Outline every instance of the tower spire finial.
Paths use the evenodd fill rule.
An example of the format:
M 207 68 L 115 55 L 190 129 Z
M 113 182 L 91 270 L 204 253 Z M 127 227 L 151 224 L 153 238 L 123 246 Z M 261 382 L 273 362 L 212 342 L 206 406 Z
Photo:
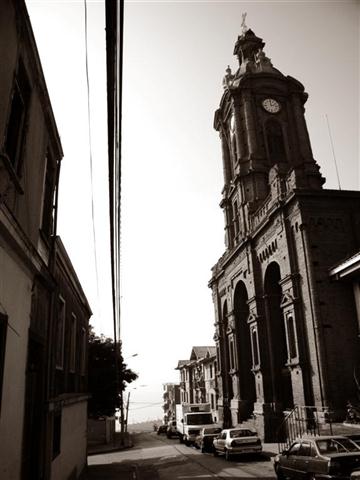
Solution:
M 247 12 L 243 12 L 245 13 L 242 13 L 242 22 L 241 24 L 242 34 L 245 34 L 247 32 L 248 28 L 245 23 L 246 15 L 247 17 Z

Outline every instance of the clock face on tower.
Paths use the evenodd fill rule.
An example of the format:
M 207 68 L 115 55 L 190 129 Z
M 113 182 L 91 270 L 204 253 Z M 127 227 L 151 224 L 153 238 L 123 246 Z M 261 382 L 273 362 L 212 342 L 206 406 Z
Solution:
M 262 101 L 262 105 L 265 110 L 270 113 L 276 113 L 280 111 L 280 105 L 276 100 L 271 98 L 268 98 Z

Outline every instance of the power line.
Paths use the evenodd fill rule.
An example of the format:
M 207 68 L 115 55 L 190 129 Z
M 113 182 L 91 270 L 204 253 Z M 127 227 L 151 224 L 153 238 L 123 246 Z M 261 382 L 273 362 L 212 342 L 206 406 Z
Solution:
M 336 158 L 335 153 L 332 136 L 331 133 L 330 126 L 327 114 L 325 114 L 326 120 L 327 121 L 328 133 L 329 134 L 332 151 L 334 161 L 336 172 L 338 183 L 339 190 L 341 190 L 340 178 L 339 175 Z
M 85 56 L 86 72 L 87 94 L 87 103 L 88 125 L 89 146 L 90 168 L 91 202 L 92 228 L 93 238 L 93 247 L 95 268 L 96 282 L 97 293 L 98 309 L 100 324 L 100 328 L 101 326 L 100 303 L 99 286 L 98 264 L 97 255 L 97 247 L 95 227 L 94 199 L 93 176 L 93 168 L 92 145 L 91 120 L 90 97 L 89 73 L 88 64 L 88 30 L 87 7 L 87 0 L 84 0 L 84 10 L 85 32 Z
M 142 409 L 150 408 L 155 406 L 159 406 L 163 404 L 162 403 L 159 403 L 155 404 L 151 404 L 144 406 L 142 406 L 134 408 L 129 408 L 129 411 L 132 411 Z

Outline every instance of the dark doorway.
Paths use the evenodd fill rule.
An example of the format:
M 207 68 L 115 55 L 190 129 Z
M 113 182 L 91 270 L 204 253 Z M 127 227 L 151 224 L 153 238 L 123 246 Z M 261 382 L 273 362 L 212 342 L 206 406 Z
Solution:
M 246 420 L 251 416 L 256 398 L 255 379 L 252 370 L 252 364 L 251 343 L 249 327 L 247 321 L 249 316 L 248 297 L 247 291 L 244 283 L 240 281 L 235 288 L 234 301 L 235 324 L 236 330 L 236 342 L 238 361 L 240 396 L 242 403 L 240 414 L 241 420 Z
M 26 377 L 26 382 L 24 422 L 23 453 L 22 478 L 28 480 L 38 480 L 42 478 L 42 451 L 41 447 L 42 443 L 43 407 L 43 363 L 44 349 L 42 343 L 35 340 L 30 334 L 29 340 Z
M 282 312 L 280 305 L 282 292 L 279 282 L 281 278 L 280 267 L 276 262 L 272 262 L 267 268 L 264 283 L 267 329 L 269 344 L 269 350 L 272 392 L 272 401 L 276 403 L 281 403 L 284 410 L 293 408 L 293 396 L 290 372 L 286 365 L 287 361 L 287 353 L 285 327 Z

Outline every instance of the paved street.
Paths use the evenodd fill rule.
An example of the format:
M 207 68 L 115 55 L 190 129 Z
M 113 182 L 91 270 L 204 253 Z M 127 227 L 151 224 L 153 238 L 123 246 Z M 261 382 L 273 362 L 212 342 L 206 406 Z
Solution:
M 180 444 L 177 439 L 167 439 L 164 435 L 159 436 L 152 432 L 150 433 L 138 433 L 133 435 L 134 447 L 130 449 L 106 454 L 90 456 L 88 460 L 89 467 L 88 474 L 88 480 L 95 480 L 99 479 L 106 480 L 118 479 L 125 480 L 160 480 L 215 479 L 223 478 L 230 479 L 275 479 L 271 458 L 274 454 L 270 451 L 261 456 L 248 456 L 238 457 L 228 462 L 222 457 L 214 457 L 210 454 L 202 454 L 199 450 Z

